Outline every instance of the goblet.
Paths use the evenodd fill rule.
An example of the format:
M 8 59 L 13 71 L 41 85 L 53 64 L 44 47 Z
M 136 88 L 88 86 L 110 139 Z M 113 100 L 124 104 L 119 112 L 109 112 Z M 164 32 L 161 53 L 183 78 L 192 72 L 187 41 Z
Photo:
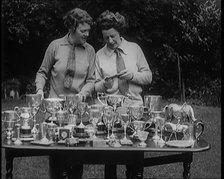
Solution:
M 5 110 L 7 111 L 3 111 L 2 114 L 2 121 L 4 124 L 6 131 L 6 136 L 7 140 L 10 140 L 12 137 L 12 131 L 15 125 L 15 123 L 17 123 L 20 119 L 18 115 L 15 111 L 11 110 Z
M 141 142 L 140 144 L 139 142 L 139 146 L 142 147 L 146 147 L 147 145 L 145 142 L 147 139 L 149 132 L 145 131 L 139 131 L 138 136 L 138 137 Z
M 15 145 L 21 145 L 22 143 L 22 141 L 20 139 L 20 124 L 16 124 L 17 128 L 17 137 L 15 141 L 14 142 Z
M 106 126 L 107 125 L 108 132 L 107 139 L 110 139 L 109 133 L 110 127 L 112 123 L 113 117 L 113 107 L 109 106 L 106 106 L 104 109 L 103 115 L 103 119 Z
M 126 134 L 127 136 L 126 130 L 128 125 L 130 121 L 129 116 L 126 112 L 126 114 L 124 113 L 125 114 L 120 114 L 123 126 L 124 126 L 124 136 L 122 140 L 123 143 L 129 143 L 132 141 L 128 139 L 127 140 Z
M 64 99 L 58 98 L 47 98 L 43 100 L 44 102 L 45 109 L 50 113 L 51 113 L 52 116 L 51 117 L 50 116 L 48 120 L 52 122 L 57 120 L 56 116 L 56 112 L 61 109 L 64 105 L 64 101 L 65 103 Z
M 155 124 L 155 135 L 151 138 L 154 140 L 160 140 L 160 136 L 158 134 L 159 121 L 162 120 L 160 121 L 164 120 L 159 118 L 164 118 L 162 116 L 163 112 L 161 111 L 152 111 L 153 120 Z M 165 120 L 165 118 L 163 119 Z M 165 123 L 165 121 L 163 122 Z
M 34 121 L 33 127 L 31 131 L 31 133 L 34 135 L 32 136 L 36 136 L 38 133 L 39 132 L 37 128 L 36 127 L 36 115 L 38 112 L 39 111 L 42 100 L 40 99 L 42 98 L 41 94 L 26 94 L 26 102 L 29 108 L 30 106 L 31 110 L 31 113 L 33 117 L 33 123 Z
M 111 132 L 112 130 L 110 138 L 113 139 L 117 138 L 116 137 L 114 134 L 114 125 L 117 119 L 118 113 L 114 111 L 112 111 L 112 115 L 111 128 Z
M 85 126 L 82 121 L 83 117 L 83 116 L 87 111 L 86 112 L 88 105 L 88 103 L 84 102 L 79 102 L 77 108 L 78 106 L 78 109 L 80 113 L 80 117 L 81 121 L 78 127 L 80 128 L 82 128 L 80 127 L 85 128 Z
M 162 137 L 163 135 L 162 136 L 163 132 L 163 131 L 165 124 L 165 117 L 157 117 L 156 120 L 158 121 L 156 121 L 158 125 L 158 127 L 160 130 L 160 138 L 158 142 L 161 143 L 165 143 L 165 142 Z
M 90 119 L 89 117 L 89 122 L 92 123 L 93 126 L 95 131 L 96 131 L 98 121 L 101 119 L 102 114 L 99 109 L 90 109 L 89 113 Z M 97 138 L 95 134 L 95 132 L 93 138 Z

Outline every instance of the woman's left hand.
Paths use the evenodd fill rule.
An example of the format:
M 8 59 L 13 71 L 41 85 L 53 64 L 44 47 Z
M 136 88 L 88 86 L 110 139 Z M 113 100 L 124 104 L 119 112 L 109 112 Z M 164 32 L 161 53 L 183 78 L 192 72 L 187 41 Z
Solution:
M 83 101 L 83 103 L 86 99 L 86 96 L 80 93 L 76 94 L 80 97 L 81 101 Z

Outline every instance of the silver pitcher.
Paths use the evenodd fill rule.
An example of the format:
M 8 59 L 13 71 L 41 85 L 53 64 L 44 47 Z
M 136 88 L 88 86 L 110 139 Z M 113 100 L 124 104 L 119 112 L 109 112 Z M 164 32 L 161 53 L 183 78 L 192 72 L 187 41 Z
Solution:
M 204 123 L 201 121 L 197 121 L 199 122 L 191 122 L 187 124 L 188 126 L 187 137 L 189 141 L 195 141 L 203 134 L 204 130 Z M 200 126 L 200 130 L 199 128 Z

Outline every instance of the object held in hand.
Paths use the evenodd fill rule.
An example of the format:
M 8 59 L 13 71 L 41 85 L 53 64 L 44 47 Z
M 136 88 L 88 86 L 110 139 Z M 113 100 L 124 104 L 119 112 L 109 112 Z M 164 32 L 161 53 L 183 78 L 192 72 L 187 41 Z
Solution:
M 120 74 L 119 73 L 109 76 L 105 77 L 105 80 L 108 80 L 112 78 L 118 77 Z

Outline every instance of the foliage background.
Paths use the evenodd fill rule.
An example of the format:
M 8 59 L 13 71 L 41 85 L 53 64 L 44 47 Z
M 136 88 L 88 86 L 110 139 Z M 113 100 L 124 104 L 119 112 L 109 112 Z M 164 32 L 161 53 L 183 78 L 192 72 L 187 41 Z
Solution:
M 153 73 L 153 80 L 152 84 L 144 87 L 144 94 L 160 94 L 166 99 L 180 98 L 201 105 L 212 105 L 219 106 L 221 99 L 221 11 L 216 5 L 216 1 L 212 0 L 106 0 L 69 0 L 65 1 L 61 0 L 2 0 L 2 6 L 1 17 L 2 29 L 1 33 L 2 39 L 2 81 L 16 77 L 22 82 L 21 88 L 21 92 L 25 93 L 32 88 L 33 80 L 38 69 L 41 64 L 45 51 L 50 42 L 56 38 L 64 36 L 67 32 L 63 25 L 62 18 L 65 13 L 72 8 L 77 7 L 87 10 L 92 17 L 96 19 L 100 13 L 107 9 L 114 12 L 118 11 L 125 15 L 129 23 L 129 27 L 125 36 L 128 40 L 136 42 L 142 47 L 151 69 Z M 96 51 L 103 46 L 102 39 L 95 26 L 93 26 L 88 42 L 93 45 Z

